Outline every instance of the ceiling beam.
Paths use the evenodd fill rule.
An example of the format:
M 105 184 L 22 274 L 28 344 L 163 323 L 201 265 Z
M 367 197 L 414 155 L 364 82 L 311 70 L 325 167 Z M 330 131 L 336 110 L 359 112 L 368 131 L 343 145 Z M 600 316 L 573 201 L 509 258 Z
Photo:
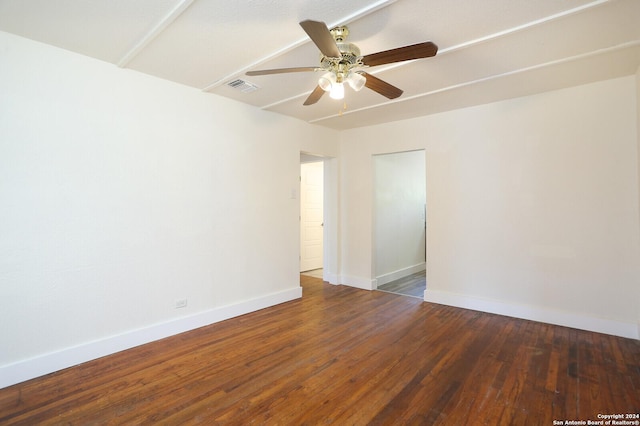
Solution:
M 196 0 L 178 0 L 174 7 L 163 17 L 157 22 L 155 26 L 140 38 L 116 63 L 118 67 L 125 67 L 151 42 L 157 37 L 183 13 Z

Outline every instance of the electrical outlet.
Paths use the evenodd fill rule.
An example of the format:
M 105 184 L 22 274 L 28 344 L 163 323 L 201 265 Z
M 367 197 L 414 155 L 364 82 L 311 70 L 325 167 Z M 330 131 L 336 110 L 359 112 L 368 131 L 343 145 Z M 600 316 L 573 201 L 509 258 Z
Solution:
M 183 299 L 179 299 L 175 301 L 175 308 L 183 308 L 187 306 L 187 299 L 185 298 Z

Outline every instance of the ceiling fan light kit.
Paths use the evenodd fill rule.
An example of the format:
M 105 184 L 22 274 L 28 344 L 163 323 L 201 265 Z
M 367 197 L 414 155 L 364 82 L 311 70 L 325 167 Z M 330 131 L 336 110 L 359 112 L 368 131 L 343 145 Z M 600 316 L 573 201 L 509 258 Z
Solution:
M 402 90 L 360 69 L 368 67 L 435 56 L 438 48 L 433 42 L 425 42 L 362 56 L 358 47 L 354 44 L 345 41 L 350 32 L 346 26 L 341 26 L 329 30 L 324 22 L 305 20 L 299 24 L 320 50 L 320 67 L 300 67 L 250 71 L 245 74 L 253 76 L 293 72 L 326 71 L 319 79 L 317 86 L 306 99 L 303 105 L 312 105 L 319 101 L 323 94 L 327 91 L 332 99 L 343 99 L 345 82 L 355 91 L 360 91 L 364 86 L 390 99 L 396 98 L 403 94 Z
M 344 87 L 343 83 L 335 83 L 331 88 L 330 93 L 330 97 L 333 99 L 339 100 L 344 98 Z
M 362 90 L 363 87 L 365 87 L 366 81 L 366 77 L 363 75 L 359 73 L 355 72 L 351 72 L 347 77 L 347 81 L 351 88 L 356 92 Z
M 337 83 L 337 79 L 335 75 L 335 74 L 328 72 L 327 73 L 320 77 L 318 81 L 318 85 L 325 91 L 330 91 L 333 85 Z
M 324 92 L 329 92 L 331 98 L 336 99 L 344 99 L 344 82 L 348 83 L 351 88 L 355 91 L 360 91 L 365 86 L 366 78 L 361 74 L 353 72 L 349 73 L 346 78 L 343 78 L 342 74 L 337 74 L 332 72 L 328 72 L 319 78 L 318 82 L 319 88 L 320 86 Z

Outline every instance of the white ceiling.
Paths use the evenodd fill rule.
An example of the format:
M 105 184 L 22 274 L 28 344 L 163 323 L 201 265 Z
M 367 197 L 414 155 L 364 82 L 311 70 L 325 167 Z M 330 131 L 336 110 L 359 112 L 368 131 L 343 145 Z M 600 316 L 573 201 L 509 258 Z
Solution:
M 0 30 L 12 33 L 135 70 L 331 128 L 344 129 L 392 121 L 633 74 L 640 65 L 640 0 L 349 0 L 249 0 L 235 1 L 213 0 L 0 0 Z M 306 19 L 325 21 L 329 27 L 346 24 L 350 30 L 349 41 L 359 45 L 363 55 L 425 41 L 432 41 L 440 47 L 437 57 L 370 68 L 366 71 L 404 90 L 402 97 L 390 100 L 368 89 L 357 93 L 347 88 L 344 102 L 323 96 L 316 105 L 302 106 L 303 102 L 316 85 L 319 74 L 311 72 L 248 77 L 243 74 L 249 70 L 319 65 L 319 51 L 297 23 Z M 225 84 L 240 77 L 259 86 L 259 90 L 246 94 Z

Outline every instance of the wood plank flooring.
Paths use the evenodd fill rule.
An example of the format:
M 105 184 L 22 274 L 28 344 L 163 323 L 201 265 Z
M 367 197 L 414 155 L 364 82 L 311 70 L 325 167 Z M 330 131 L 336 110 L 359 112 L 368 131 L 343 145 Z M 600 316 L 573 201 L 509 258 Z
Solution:
M 303 298 L 155 342 L 0 390 L 0 425 L 70 424 L 151 424 L 384 425 L 388 424 L 433 425 L 501 424 L 508 425 L 552 425 L 554 420 L 597 420 L 597 414 L 640 413 L 640 341 L 622 338 L 422 302 L 418 299 L 327 284 L 316 278 L 301 276 Z
M 377 290 L 398 294 L 415 297 L 422 299 L 424 299 L 424 294 L 426 287 L 426 274 L 424 270 L 393 281 L 385 284 L 378 287 Z
M 301 272 L 300 274 L 305 276 L 309 276 L 322 279 L 323 277 L 323 270 L 321 267 L 320 269 L 316 269 L 308 271 Z

